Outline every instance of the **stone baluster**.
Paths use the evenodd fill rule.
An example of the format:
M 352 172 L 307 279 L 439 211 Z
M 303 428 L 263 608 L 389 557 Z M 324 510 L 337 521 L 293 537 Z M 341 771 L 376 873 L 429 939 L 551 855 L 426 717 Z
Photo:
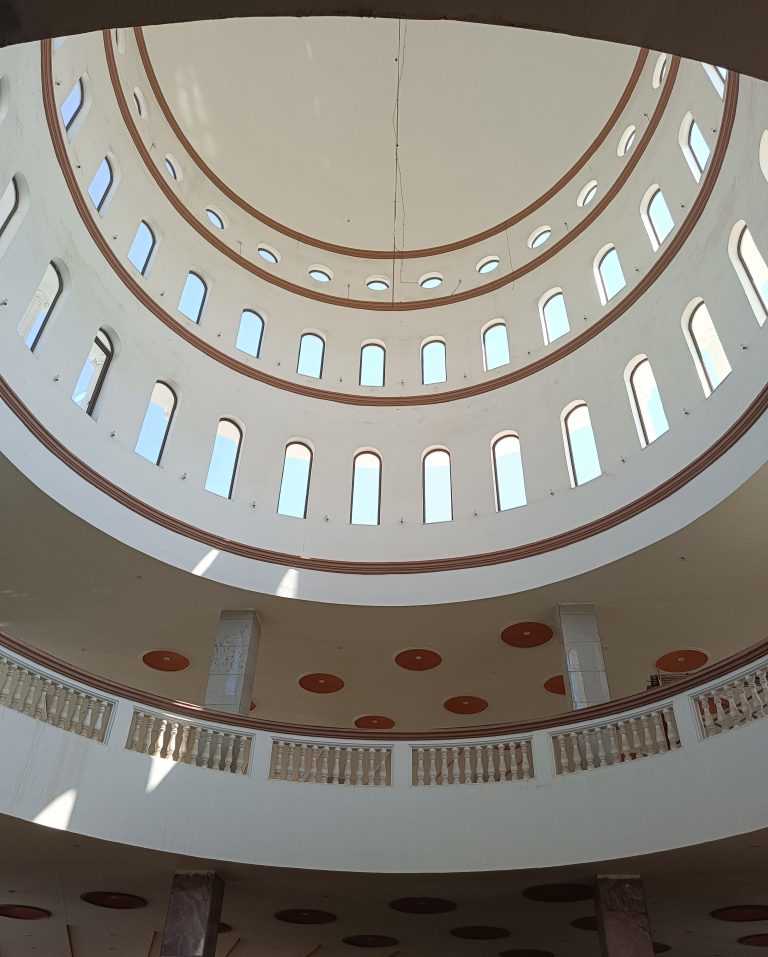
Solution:
M 178 759 L 179 763 L 186 763 L 188 751 L 188 743 L 190 731 L 190 725 L 186 722 L 184 722 L 181 727 L 181 737 L 178 750 Z
M 601 768 L 608 766 L 607 765 L 604 736 L 604 727 L 597 727 L 595 730 L 598 758 L 598 767 Z
M 167 719 L 163 717 L 160 721 L 159 729 L 152 753 L 152 757 L 161 757 L 163 753 L 165 734 L 168 723 Z
M 322 753 L 321 776 L 321 783 L 324 784 L 328 783 L 329 771 L 329 746 L 323 746 Z
M 246 758 L 249 738 L 245 735 L 240 735 L 238 741 L 238 748 L 235 769 L 235 774 L 244 774 L 246 770 Z
M 334 746 L 333 751 L 334 754 L 333 761 L 332 775 L 331 784 L 340 784 L 340 771 L 341 749 L 339 746 Z
M 670 750 L 664 728 L 661 711 L 657 710 L 652 713 L 653 730 L 653 734 L 656 744 L 656 753 L 661 753 Z
M 433 747 L 429 747 L 429 785 L 435 785 L 437 777 L 436 760 L 436 749 Z
M 284 741 L 281 740 L 276 743 L 276 754 L 272 777 L 276 779 L 280 779 L 282 773 L 283 761 L 283 757 L 285 745 Z
M 425 769 L 424 764 L 425 752 L 423 747 L 416 748 L 417 762 L 417 786 L 424 786 L 425 782 Z
M 508 772 L 506 758 L 508 749 L 509 751 L 512 765 L 515 764 L 514 744 L 508 745 L 501 743 L 497 745 L 499 782 L 506 782 Z
M 201 734 L 205 733 L 205 741 L 201 759 L 201 766 L 206 768 L 210 767 L 211 748 L 213 735 L 213 729 L 210 728 L 206 729 L 201 729 Z
M 94 717 L 97 701 L 91 694 L 86 697 L 85 709 L 85 713 L 81 722 L 79 732 L 80 736 L 89 737 L 92 724 L 94 720 Z
M 310 771 L 308 779 L 309 783 L 317 783 L 318 751 L 318 744 L 313 744 L 311 748 L 311 756 Z
M 468 746 L 463 746 L 463 783 L 466 784 L 472 783 L 471 751 Z
M 299 780 L 304 781 L 306 773 L 306 769 L 307 745 L 302 743 L 300 749 L 298 775 Z
M 351 785 L 352 781 L 352 763 L 353 749 L 348 746 L 345 749 L 344 774 L 343 781 L 344 785 Z
M 495 748 L 492 744 L 486 745 L 486 762 L 488 770 L 488 783 L 498 783 L 496 779 L 496 771 L 494 759 L 495 755 Z
M 632 737 L 632 749 L 636 757 L 643 757 L 643 747 L 639 735 L 637 718 L 632 717 L 629 721 L 630 729 Z
M 68 729 L 70 707 L 73 693 L 72 689 L 66 689 L 62 705 L 57 722 L 57 727 L 65 729 Z
M 739 706 L 745 720 L 753 719 L 753 710 L 752 705 L 747 694 L 748 682 L 744 679 L 740 679 L 736 684 L 739 701 Z
M 226 772 L 231 772 L 234 753 L 234 748 L 236 739 L 236 735 L 231 732 L 227 732 L 226 735 L 227 746 L 224 761 L 223 770 Z
M 720 733 L 728 728 L 728 719 L 723 706 L 722 689 L 717 689 L 714 693 L 714 700 L 716 711 L 716 728 L 714 733 Z M 728 702 L 729 706 L 730 708 L 730 702 Z
M 145 716 L 143 712 L 139 711 L 134 713 L 130 738 L 128 748 L 133 751 L 138 751 L 138 748 L 142 724 Z
M 43 687 L 40 694 L 34 713 L 34 719 L 45 722 L 47 719 L 47 697 L 50 691 L 52 684 L 51 680 L 46 678 L 43 683 Z
M 764 717 L 766 713 L 766 701 L 765 696 L 766 688 L 763 671 L 761 681 L 761 673 L 758 671 L 748 677 L 751 697 L 753 701 L 753 715 L 760 718 Z
M 54 682 L 53 687 L 53 693 L 47 716 L 47 723 L 51 725 L 55 724 L 58 709 L 59 699 L 63 686 L 59 683 Z
M 449 775 L 448 752 L 447 747 L 441 747 L 440 752 L 440 779 L 441 785 L 446 786 L 449 784 Z
M 579 742 L 579 736 L 577 732 L 571 731 L 569 737 L 570 737 L 571 753 L 573 767 L 576 772 L 580 772 L 583 770 L 583 766 Z
M 223 742 L 223 733 L 219 730 L 214 731 L 215 742 L 215 746 L 213 760 L 211 767 L 214 769 L 220 769 L 222 760 Z
M 452 760 L 451 764 L 452 772 L 452 784 L 456 785 L 460 783 L 461 776 L 460 759 L 460 750 L 457 746 L 453 746 L 451 750 L 452 752 Z
M 531 778 L 532 765 L 530 751 L 530 741 L 524 740 L 519 743 L 519 748 L 521 756 L 521 768 L 523 781 Z M 513 752 L 512 774 L 513 780 L 517 780 L 517 757 L 515 752 Z
M 358 747 L 356 755 L 355 772 L 355 785 L 360 787 L 363 783 L 364 761 L 365 749 L 362 747 Z
M 379 766 L 379 777 L 378 782 L 379 786 L 386 786 L 388 781 L 389 773 L 389 769 L 388 765 L 390 753 L 386 748 L 380 749 L 381 759 Z
M 85 698 L 84 692 L 78 691 L 75 697 L 75 706 L 70 726 L 70 730 L 79 732 L 82 726 L 82 709 Z
M 697 697 L 698 704 L 704 732 L 704 737 L 711 737 L 715 732 L 713 716 L 710 709 L 711 702 L 714 700 L 710 694 L 704 694 Z
M 18 670 L 18 666 L 14 663 L 9 663 L 5 673 L 5 678 L 0 695 L 0 704 L 7 705 L 14 687 L 14 683 Z
M 737 691 L 735 683 L 731 683 L 725 686 L 725 696 L 729 706 L 728 716 L 729 720 L 729 728 L 734 727 L 743 722 L 743 718 L 736 699 L 737 697 Z
M 610 764 L 614 765 L 620 762 L 620 748 L 617 724 L 611 724 L 607 726 L 607 728 L 609 734 Z
M 179 723 L 176 721 L 172 721 L 170 725 L 170 732 L 165 756 L 169 759 L 175 760 L 175 755 Z
M 188 763 L 195 766 L 199 766 L 200 749 L 202 730 L 199 726 L 190 726 L 190 742 L 193 738 L 194 743 L 190 745 L 190 751 Z
M 295 749 L 296 747 L 295 742 L 289 742 L 288 747 L 288 757 L 286 771 L 286 780 L 290 781 L 294 781 L 294 767 Z
M 40 675 L 32 674 L 31 675 L 27 693 L 22 709 L 22 713 L 31 717 L 33 711 L 35 696 L 40 686 L 41 679 Z
M 24 688 L 25 680 L 29 673 L 28 669 L 21 667 L 18 671 L 16 683 L 10 705 L 13 710 L 21 710 L 20 706 L 21 702 L 22 692 Z
M 482 746 L 478 744 L 475 747 L 475 784 L 481 784 L 485 782 L 485 771 L 483 763 L 483 751 Z
M 567 752 L 565 735 L 561 734 L 557 734 L 556 739 L 558 745 L 560 769 L 562 774 L 569 774 L 571 771 L 570 764 Z
M 632 756 L 628 739 L 625 721 L 619 721 L 618 724 L 621 746 L 621 754 L 625 761 L 630 760 Z
M 101 736 L 103 728 L 105 715 L 107 704 L 105 701 L 99 701 L 95 720 L 90 735 L 91 739 L 101 740 Z
M 585 729 L 582 733 L 584 742 L 585 752 L 586 770 L 593 770 L 595 766 L 592 742 L 592 737 L 593 731 L 589 729 Z
M 645 754 L 650 755 L 655 754 L 656 750 L 653 739 L 651 735 L 649 726 L 648 715 L 641 715 L 640 720 L 642 731 Z
M 376 761 L 377 753 L 375 748 L 369 748 L 366 750 L 367 770 L 367 786 L 375 786 L 376 778 Z

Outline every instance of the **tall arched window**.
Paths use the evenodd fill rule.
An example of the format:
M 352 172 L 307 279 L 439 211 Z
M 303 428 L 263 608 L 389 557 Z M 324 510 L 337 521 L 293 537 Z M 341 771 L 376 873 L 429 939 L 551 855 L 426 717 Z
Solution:
M 222 418 L 218 425 L 204 489 L 225 498 L 231 499 L 233 492 L 242 444 L 243 433 L 239 426 L 230 419 Z
M 723 99 L 727 78 L 728 72 L 723 66 L 716 66 L 706 63 L 701 63 L 703 67 L 719 96 Z
M 499 438 L 493 443 L 492 450 L 494 475 L 496 506 L 498 512 L 521 506 L 526 504 L 526 496 L 519 438 L 515 435 L 506 435 Z
M 110 338 L 103 329 L 99 329 L 79 376 L 71 398 L 89 415 L 93 415 L 112 359 L 114 355 L 114 348 Z
M 539 307 L 545 344 L 548 344 L 568 333 L 570 329 L 564 297 L 562 290 L 555 290 L 543 297 Z
M 47 267 L 41 282 L 17 328 L 19 334 L 29 349 L 33 351 L 37 344 L 56 304 L 63 290 L 63 283 L 61 274 L 52 261 Z
M 768 267 L 754 240 L 745 222 L 734 227 L 730 246 L 731 260 L 751 305 L 759 324 L 763 326 L 768 316 Z
M 128 259 L 141 275 L 146 275 L 147 270 L 151 256 L 156 244 L 155 234 L 146 222 L 142 220 L 139 225 L 128 253 Z
M 297 373 L 318 379 L 322 378 L 324 359 L 325 342 L 322 337 L 314 333 L 305 333 L 301 335 L 297 366 Z
M 641 215 L 654 251 L 658 250 L 674 227 L 674 222 L 660 187 L 654 186 L 649 190 L 641 207 Z
M 278 514 L 301 518 L 306 517 L 313 454 L 311 449 L 303 443 L 294 442 L 287 445 L 285 452 L 284 463 L 278 505 Z
M 422 384 L 433 384 L 446 382 L 447 377 L 446 356 L 446 347 L 444 342 L 440 340 L 432 340 L 422 344 L 421 353 Z
M 97 211 L 101 211 L 109 193 L 114 181 L 114 175 L 112 165 L 109 159 L 106 156 L 101 162 L 88 188 L 88 193 L 94 206 Z
M 253 357 L 259 358 L 263 336 L 264 322 L 261 316 L 253 310 L 247 309 L 242 312 L 236 343 L 236 348 Z
M 594 267 L 595 277 L 601 301 L 604 305 L 626 286 L 626 282 L 620 262 L 617 250 L 614 246 L 609 246 L 600 253 L 596 258 Z
M 583 485 L 602 474 L 588 408 L 583 401 L 571 407 L 562 418 L 571 482 L 573 487 Z
M 0 197 L 0 237 L 3 233 L 18 209 L 20 197 L 17 181 L 14 176 Z
M 732 370 L 724 350 L 709 312 L 703 300 L 691 312 L 684 329 L 705 394 L 709 396 Z
M 361 347 L 359 382 L 360 386 L 383 387 L 385 382 L 385 350 L 382 345 L 375 343 L 366 343 Z
M 84 81 L 81 76 L 77 81 L 63 102 L 60 109 L 62 120 L 67 131 L 71 128 L 73 124 L 83 107 L 85 99 Z
M 498 321 L 485 329 L 482 336 L 484 367 L 487 371 L 509 364 L 510 358 L 507 328 L 504 322 Z
M 367 451 L 359 453 L 354 457 L 351 510 L 351 524 L 370 525 L 378 525 L 380 520 L 381 462 L 380 455 Z
M 135 448 L 137 453 L 154 464 L 160 463 L 168 434 L 177 404 L 177 398 L 175 393 L 165 382 L 157 381 L 153 388 Z
M 193 322 L 199 325 L 207 294 L 207 286 L 203 279 L 195 272 L 189 272 L 184 284 L 178 304 L 178 311 Z
M 451 467 L 450 455 L 445 449 L 434 449 L 424 455 L 423 460 L 422 478 L 423 490 L 423 523 L 433 523 L 451 521 L 453 517 L 452 512 Z
M 687 162 L 696 181 L 700 181 L 710 156 L 711 150 L 700 128 L 689 112 L 682 122 L 679 139 L 680 145 Z
M 642 356 L 628 365 L 626 379 L 631 405 L 641 444 L 644 448 L 667 431 L 669 427 L 656 381 L 648 357 Z

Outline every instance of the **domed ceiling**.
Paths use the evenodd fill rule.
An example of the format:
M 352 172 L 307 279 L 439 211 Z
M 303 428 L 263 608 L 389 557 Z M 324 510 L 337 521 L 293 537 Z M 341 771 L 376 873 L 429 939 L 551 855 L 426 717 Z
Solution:
M 392 248 L 396 141 L 398 156 L 396 244 L 400 248 L 422 248 L 458 240 L 497 223 L 521 209 L 552 186 L 593 142 L 623 94 L 638 55 L 635 48 L 557 35 L 463 23 L 330 18 L 302 19 L 277 18 L 196 23 L 148 28 L 144 33 L 151 63 L 168 104 L 189 141 L 215 173 L 247 202 L 285 225 L 331 243 L 386 250 Z

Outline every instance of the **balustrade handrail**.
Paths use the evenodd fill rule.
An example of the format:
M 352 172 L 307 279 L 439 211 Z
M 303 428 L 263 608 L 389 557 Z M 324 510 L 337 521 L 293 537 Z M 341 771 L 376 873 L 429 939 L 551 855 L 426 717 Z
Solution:
M 746 668 L 768 655 L 768 640 L 762 641 L 673 683 L 588 708 L 541 718 L 504 724 L 425 730 L 386 731 L 381 733 L 336 727 L 294 724 L 219 712 L 202 706 L 167 698 L 127 686 L 88 672 L 17 639 L 0 628 L 0 647 L 42 667 L 84 685 L 90 689 L 127 699 L 138 706 L 186 717 L 203 724 L 217 724 L 288 736 L 370 741 L 380 743 L 396 741 L 422 742 L 460 740 L 519 735 L 541 730 L 549 730 L 596 722 L 601 719 L 644 708 L 695 689 L 707 690 L 719 679 Z

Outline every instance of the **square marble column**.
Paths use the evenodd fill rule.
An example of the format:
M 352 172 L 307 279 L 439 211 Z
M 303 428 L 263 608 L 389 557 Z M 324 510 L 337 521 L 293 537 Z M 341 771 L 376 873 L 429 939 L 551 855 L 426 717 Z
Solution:
M 593 604 L 562 604 L 557 606 L 566 662 L 565 678 L 574 709 L 580 709 L 611 700 L 595 608 Z
M 253 689 L 257 652 L 261 629 L 258 617 L 254 610 L 226 610 L 221 612 L 216 639 L 213 650 L 204 704 L 206 708 L 224 712 L 247 715 L 250 711 L 250 705 Z
M 177 872 L 174 876 L 159 957 L 215 957 L 225 882 L 214 872 Z
M 643 886 L 639 877 L 604 876 L 596 879 L 595 900 L 598 930 L 602 957 L 653 957 L 654 951 Z

